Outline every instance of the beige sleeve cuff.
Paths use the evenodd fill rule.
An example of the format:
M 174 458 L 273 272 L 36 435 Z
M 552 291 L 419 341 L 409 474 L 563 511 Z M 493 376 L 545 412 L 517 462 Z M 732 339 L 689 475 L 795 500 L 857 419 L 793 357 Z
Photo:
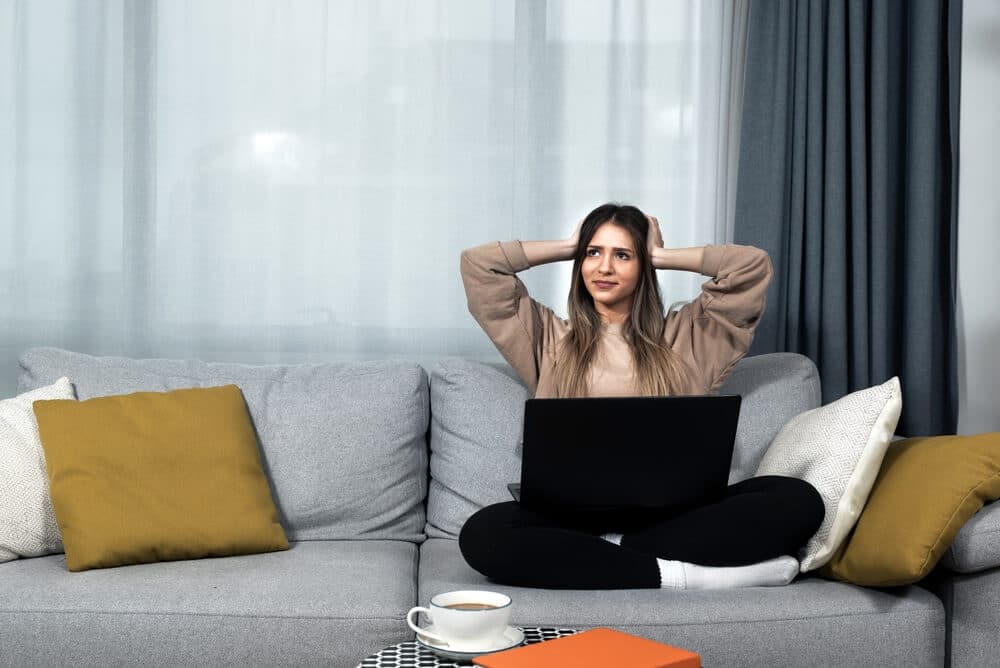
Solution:
M 717 277 L 726 251 L 726 245 L 705 245 L 703 253 L 703 258 L 701 272 L 702 276 Z

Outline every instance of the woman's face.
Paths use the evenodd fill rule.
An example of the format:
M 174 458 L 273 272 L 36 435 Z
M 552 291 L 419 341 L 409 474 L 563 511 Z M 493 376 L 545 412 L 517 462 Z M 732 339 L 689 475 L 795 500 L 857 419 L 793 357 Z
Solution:
M 610 322 L 621 322 L 628 315 L 640 275 L 640 262 L 630 234 L 624 228 L 607 221 L 599 226 L 590 241 L 581 266 L 581 274 L 587 290 L 593 298 L 596 310 Z

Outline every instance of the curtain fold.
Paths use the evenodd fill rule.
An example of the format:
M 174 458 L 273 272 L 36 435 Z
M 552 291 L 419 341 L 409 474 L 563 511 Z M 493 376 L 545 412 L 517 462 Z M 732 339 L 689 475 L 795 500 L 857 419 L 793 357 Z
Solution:
M 122 30 L 122 211 L 130 213 L 128 222 L 122 225 L 122 333 L 121 349 L 134 356 L 154 356 L 153 325 L 155 296 L 152 291 L 156 232 L 156 131 L 154 110 L 156 101 L 156 0 L 130 0 L 123 5 Z
M 746 64 L 747 31 L 750 0 L 731 0 L 724 5 L 725 17 L 723 21 L 724 28 L 730 30 L 730 37 L 722 41 L 721 73 L 719 78 L 720 92 L 720 134 L 716 181 L 718 189 L 716 239 L 718 243 L 733 243 L 734 235 L 740 147 L 740 133 L 742 118 L 744 75 Z
M 820 369 L 825 403 L 898 374 L 903 388 L 903 412 L 897 433 L 916 435 L 954 432 L 957 420 L 955 236 L 957 185 L 957 87 L 961 3 L 957 0 L 869 1 L 858 0 L 811 0 L 803 2 L 751 2 L 749 22 L 735 240 L 768 249 L 775 266 L 775 278 L 752 352 L 795 351 L 809 355 Z

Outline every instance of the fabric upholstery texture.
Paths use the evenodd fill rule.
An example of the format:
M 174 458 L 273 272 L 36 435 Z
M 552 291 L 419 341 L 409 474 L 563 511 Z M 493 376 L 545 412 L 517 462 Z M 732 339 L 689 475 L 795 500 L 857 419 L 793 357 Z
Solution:
M 277 517 L 268 482 L 261 465 L 259 447 L 239 387 L 229 386 L 183 389 L 161 393 L 145 392 L 83 400 L 44 400 L 33 403 L 49 472 L 52 503 L 65 547 L 67 567 L 72 571 L 158 561 L 234 555 L 288 549 L 288 542 Z
M 69 574 L 62 555 L 13 562 L 0 566 L 0 637 L 0 665 L 43 667 L 67 665 L 106 666 L 356 666 L 363 657 L 386 646 L 413 638 L 402 617 L 416 602 L 416 546 L 404 541 L 310 541 L 293 544 L 288 551 L 225 558 L 153 563 Z
M 424 536 L 427 453 L 425 437 L 429 412 L 426 374 L 418 364 L 391 361 L 261 366 L 181 360 L 98 357 L 52 348 L 32 348 L 21 354 L 19 388 L 26 390 L 45 385 L 64 375 L 71 377 L 79 399 L 144 391 L 158 391 L 233 383 L 242 389 L 261 447 L 263 458 L 281 520 L 289 540 L 363 538 L 420 541 Z
M 829 404 L 798 415 L 784 426 L 768 449 L 757 470 L 757 475 L 782 475 L 800 478 L 812 484 L 823 498 L 826 512 L 821 526 L 800 553 L 800 569 L 804 572 L 816 569 L 828 562 L 855 524 L 867 499 L 900 415 L 901 397 L 899 379 L 894 377 L 882 384 L 852 393 Z
M 894 586 L 913 583 L 923 579 L 936 565 L 966 521 L 982 508 L 984 503 L 1000 499 L 1000 432 L 968 436 L 946 436 L 906 439 L 892 443 L 888 449 L 866 505 L 853 532 L 822 571 L 835 578 L 867 586 Z
M 70 380 L 64 377 L 52 384 L 0 401 L 0 562 L 23 557 L 33 557 L 63 551 L 62 540 L 52 507 L 46 463 L 32 406 L 35 400 L 70 400 L 75 397 Z
M 807 357 L 794 353 L 772 353 L 746 357 L 739 361 L 720 389 L 719 394 L 740 394 L 742 399 L 729 483 L 735 483 L 752 477 L 771 443 L 784 425 L 795 416 L 821 405 L 820 379 L 815 364 Z
M 430 485 L 428 496 L 426 532 L 428 536 L 456 538 L 466 519 L 481 507 L 510 499 L 506 485 L 519 480 L 524 403 L 530 394 L 509 367 L 459 359 L 447 359 L 438 364 L 431 373 L 430 387 L 432 410 L 430 436 Z
M 1000 599 L 1000 569 L 994 568 L 981 572 L 943 577 L 939 569 L 920 585 L 928 587 L 942 599 L 950 629 L 946 648 L 950 659 L 945 665 L 956 668 L 996 666 L 1000 655 L 1000 608 L 997 604 Z
M 971 517 L 961 529 L 941 560 L 941 564 L 952 571 L 960 573 L 970 573 L 1000 566 L 1000 502 L 992 502 Z
M 467 517 L 481 507 L 510 499 L 505 485 L 519 480 L 524 402 L 530 395 L 507 364 L 493 364 L 455 358 L 443 360 L 432 370 L 430 386 L 432 409 L 430 440 L 431 452 L 427 536 L 456 538 Z M 736 482 L 750 477 L 774 436 L 790 418 L 819 405 L 819 380 L 812 362 L 800 354 L 775 353 L 765 356 L 740 360 L 719 391 L 724 394 L 739 394 L 743 397 L 729 482 Z
M 942 666 L 944 659 L 944 609 L 936 596 L 918 586 L 886 592 L 808 576 L 788 586 L 706 591 L 639 589 L 604 591 L 569 591 L 513 587 L 492 582 L 470 568 L 462 557 L 456 540 L 430 538 L 420 547 L 419 600 L 424 603 L 437 592 L 459 589 L 489 589 L 510 595 L 514 599 L 511 624 L 586 628 L 611 625 L 617 629 L 697 651 L 707 666 Z

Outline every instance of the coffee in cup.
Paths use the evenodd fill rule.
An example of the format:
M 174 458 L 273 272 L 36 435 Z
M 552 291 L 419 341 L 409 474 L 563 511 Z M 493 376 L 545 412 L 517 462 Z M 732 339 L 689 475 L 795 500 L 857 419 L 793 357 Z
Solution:
M 492 609 L 499 606 L 484 603 L 464 602 L 452 604 L 442 606 L 449 609 L 477 610 Z
M 486 650 L 494 646 L 508 626 L 511 613 L 511 598 L 501 593 L 481 590 L 462 590 L 438 594 L 432 598 L 428 607 L 415 606 L 407 613 L 407 623 L 418 635 L 450 650 L 472 652 Z M 422 611 L 433 626 L 433 630 L 417 626 L 414 619 Z

